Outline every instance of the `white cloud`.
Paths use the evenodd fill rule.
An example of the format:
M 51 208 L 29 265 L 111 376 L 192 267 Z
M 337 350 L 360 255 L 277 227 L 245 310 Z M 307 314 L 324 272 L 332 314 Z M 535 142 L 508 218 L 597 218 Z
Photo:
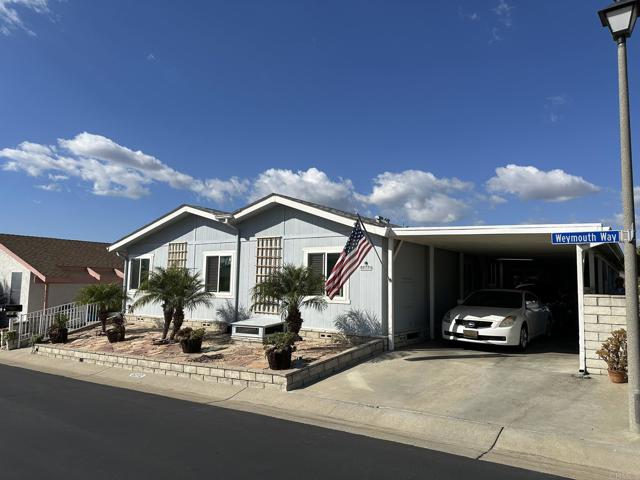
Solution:
M 31 11 L 38 14 L 45 14 L 49 12 L 48 4 L 48 0 L 0 0 L 0 33 L 6 36 L 10 35 L 17 30 L 22 30 L 31 35 L 37 35 L 33 31 L 28 28 L 24 22 L 21 15 L 25 11 Z
M 493 10 L 498 17 L 498 21 L 507 27 L 511 27 L 513 23 L 512 13 L 515 8 L 507 3 L 506 0 L 500 0 L 497 6 Z
M 550 96 L 546 98 L 545 103 L 545 109 L 547 110 L 549 119 L 552 123 L 556 123 L 561 119 L 560 111 L 564 105 L 566 105 L 568 101 L 567 97 L 564 93 L 560 95 Z
M 148 61 L 152 61 L 156 59 L 155 55 L 153 53 L 149 53 L 146 58 Z
M 0 156 L 8 160 L 1 168 L 10 171 L 23 171 L 36 178 L 48 173 L 50 180 L 74 177 L 92 183 L 92 194 L 103 196 L 117 196 L 135 199 L 150 194 L 149 186 L 155 182 L 166 184 L 176 189 L 189 190 L 201 196 L 221 203 L 247 191 L 247 182 L 233 178 L 229 180 L 207 179 L 198 179 L 169 167 L 158 159 L 141 151 L 135 151 L 118 144 L 107 137 L 84 132 L 71 139 L 58 139 L 58 146 L 50 146 L 29 142 L 22 142 L 16 149 L 8 148 L 0 149 Z
M 377 176 L 374 180 L 374 185 L 372 193 L 368 195 L 357 195 L 358 199 L 364 203 L 375 207 L 384 215 L 396 219 L 406 219 L 412 222 L 421 223 L 448 223 L 457 221 L 466 213 L 469 207 L 466 201 L 460 198 L 463 193 L 469 191 L 473 188 L 473 184 L 456 179 L 438 178 L 431 173 L 419 170 L 407 170 L 399 173 L 385 172 Z
M 61 190 L 61 186 L 59 184 L 55 183 L 48 183 L 50 184 L 46 184 L 36 185 L 36 188 L 46 191 L 54 191 L 56 192 Z
M 312 167 L 307 170 L 300 170 L 296 172 L 286 169 L 269 169 L 260 174 L 253 183 L 249 200 L 254 200 L 274 192 L 317 203 L 347 210 L 351 210 L 355 208 L 353 183 L 349 180 L 343 179 L 331 180 L 325 172 Z
M 470 209 L 472 184 L 455 178 L 439 178 L 429 172 L 414 170 L 399 172 L 385 172 L 373 178 L 370 193 L 364 194 L 356 191 L 351 180 L 344 178 L 332 178 L 325 172 L 313 167 L 297 171 L 286 169 L 269 168 L 253 178 L 196 178 L 173 168 L 150 154 L 124 146 L 104 136 L 84 132 L 70 139 L 59 139 L 55 145 L 46 145 L 24 141 L 16 147 L 0 149 L 0 157 L 6 160 L 0 167 L 7 171 L 23 172 L 34 178 L 46 178 L 48 182 L 39 183 L 35 187 L 47 191 L 63 191 L 61 183 L 74 179 L 89 183 L 93 195 L 122 197 L 136 199 L 150 194 L 154 185 L 166 185 L 178 190 L 191 192 L 223 207 L 225 203 L 251 201 L 275 192 L 301 199 L 354 212 L 358 210 L 366 214 L 383 214 L 398 223 L 407 221 L 418 224 L 450 223 L 461 219 Z M 491 196 L 487 195 L 485 201 L 494 204 L 503 201 L 498 194 Z
M 541 200 L 555 202 L 570 200 L 600 191 L 599 187 L 587 181 L 581 177 L 569 174 L 560 169 L 544 171 L 532 166 L 522 166 L 510 164 L 496 169 L 496 175 L 486 182 L 486 189 L 493 194 L 514 194 L 522 200 Z

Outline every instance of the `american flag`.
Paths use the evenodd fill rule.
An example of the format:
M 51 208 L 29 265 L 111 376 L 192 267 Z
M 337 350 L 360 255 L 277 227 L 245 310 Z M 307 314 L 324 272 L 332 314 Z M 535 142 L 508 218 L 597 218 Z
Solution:
M 339 258 L 326 281 L 325 287 L 327 296 L 332 300 L 352 274 L 358 267 L 372 247 L 371 243 L 360 225 L 360 219 L 355 224 L 347 242 Z

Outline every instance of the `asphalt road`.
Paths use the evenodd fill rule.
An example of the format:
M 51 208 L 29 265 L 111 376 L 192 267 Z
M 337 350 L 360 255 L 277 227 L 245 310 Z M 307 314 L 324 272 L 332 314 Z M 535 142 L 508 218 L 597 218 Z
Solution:
M 126 390 L 0 365 L 0 476 L 3 480 L 36 478 L 69 479 L 223 479 L 410 479 L 551 479 L 556 477 L 438 452 L 268 417 Z

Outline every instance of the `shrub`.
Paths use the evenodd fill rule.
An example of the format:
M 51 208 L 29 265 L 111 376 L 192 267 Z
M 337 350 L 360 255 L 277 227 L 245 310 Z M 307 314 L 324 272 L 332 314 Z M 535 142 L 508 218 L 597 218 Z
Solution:
M 31 336 L 30 341 L 30 346 L 33 346 L 39 343 L 42 343 L 44 338 L 44 335 L 40 334 L 36 335 L 35 334 Z
M 192 329 L 191 327 L 186 327 L 179 330 L 176 336 L 180 341 L 184 340 L 185 341 L 193 341 L 203 339 L 205 334 L 205 328 Z
M 295 351 L 295 343 L 298 339 L 298 335 L 293 332 L 285 332 L 281 333 L 277 333 L 266 336 L 263 340 L 264 350 L 268 353 L 274 351 L 282 352 L 288 350 Z
M 5 341 L 10 342 L 15 341 L 17 337 L 17 332 L 9 330 L 8 330 L 4 332 L 4 335 Z
M 607 363 L 608 369 L 612 371 L 623 372 L 627 372 L 627 334 L 625 329 L 618 329 L 620 330 L 613 331 L 610 337 L 602 344 L 602 348 L 597 351 L 596 353 L 601 359 Z
M 364 310 L 355 309 L 351 309 L 346 312 L 338 316 L 334 322 L 334 325 L 342 335 L 372 336 L 382 335 L 382 328 L 381 323 L 376 315 Z
M 238 321 L 249 319 L 251 315 L 249 310 L 241 305 L 237 310 L 234 304 L 229 300 L 227 299 L 224 304 L 216 309 L 217 314 L 224 322 L 228 324 L 232 323 L 237 320 Z
M 67 315 L 63 313 L 56 313 L 54 316 L 53 320 L 52 327 L 56 327 L 60 329 L 65 328 L 66 328 L 68 323 L 69 319 Z

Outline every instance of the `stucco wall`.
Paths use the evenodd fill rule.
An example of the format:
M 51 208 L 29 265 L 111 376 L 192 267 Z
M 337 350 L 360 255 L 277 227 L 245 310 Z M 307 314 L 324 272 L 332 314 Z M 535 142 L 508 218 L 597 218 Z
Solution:
M 588 372 L 592 374 L 607 374 L 607 368 L 606 363 L 599 359 L 595 352 L 600 349 L 602 344 L 610 335 L 612 331 L 622 328 L 626 328 L 626 316 L 625 297 L 622 295 L 597 295 L 589 294 L 584 296 L 585 343 L 586 364 Z
M 8 297 L 11 281 L 12 272 L 22 272 L 22 279 L 20 291 L 20 302 L 23 306 L 23 311 L 26 312 L 29 306 L 29 291 L 31 276 L 31 272 L 25 267 L 5 252 L 0 251 L 0 285 Z

